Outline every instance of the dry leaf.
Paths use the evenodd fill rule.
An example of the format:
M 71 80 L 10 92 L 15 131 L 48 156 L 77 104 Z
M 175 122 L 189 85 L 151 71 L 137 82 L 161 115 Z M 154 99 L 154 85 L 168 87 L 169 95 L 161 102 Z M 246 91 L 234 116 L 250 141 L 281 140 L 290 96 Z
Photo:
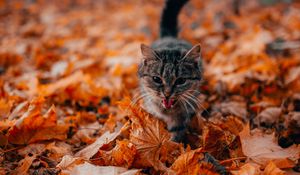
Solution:
M 10 174 L 17 175 L 22 174 L 26 175 L 24 174 L 29 174 L 28 171 L 30 167 L 32 164 L 32 163 L 36 158 L 36 156 L 34 155 L 32 156 L 27 156 L 22 160 L 20 161 L 18 167 Z
M 256 119 L 259 121 L 259 124 L 263 124 L 265 126 L 271 126 L 275 124 L 275 123 L 279 121 L 279 118 L 282 112 L 282 111 L 281 107 L 271 107 L 267 108 L 257 115 Z
M 105 151 L 101 150 L 91 158 L 92 163 L 98 165 L 106 165 L 118 166 L 127 167 L 127 168 L 131 167 L 135 157 L 137 151 L 134 145 L 127 140 L 123 140 L 121 141 L 117 141 L 116 146 L 110 151 Z
M 237 102 L 234 101 L 230 102 L 225 102 L 220 105 L 220 109 L 223 114 L 228 115 L 232 115 L 240 117 L 243 119 L 246 119 L 247 116 L 246 103 L 242 102 Z
M 209 123 L 208 123 L 204 125 L 202 136 L 203 142 L 203 149 L 213 155 L 216 159 L 221 160 L 229 159 L 231 156 L 234 157 L 242 157 L 244 156 L 240 150 L 239 146 L 240 144 L 239 137 L 230 132 L 230 130 L 225 130 L 225 128 L 223 129 L 219 126 L 215 124 Z
M 108 132 L 108 131 L 106 132 L 93 143 L 89 145 L 75 154 L 75 156 L 80 157 L 82 157 L 86 159 L 90 159 L 93 155 L 94 156 L 103 145 L 108 144 L 113 141 L 121 134 L 122 130 L 128 126 L 124 125 L 123 128 L 119 129 L 112 133 Z
M 57 123 L 55 107 L 53 106 L 50 108 L 46 114 L 42 116 L 40 113 L 39 109 L 32 105 L 32 109 L 30 106 L 28 111 L 18 120 L 17 121 L 14 127 L 13 127 L 9 130 L 8 139 L 9 142 L 15 144 L 25 144 L 32 143 L 37 141 L 46 140 L 56 139 L 61 140 L 65 140 L 67 137 L 68 126 L 66 125 L 58 125 Z
M 240 138 L 241 140 L 243 153 L 248 157 L 250 162 L 258 163 L 259 164 L 263 167 L 267 165 L 269 161 L 273 161 L 275 165 L 279 168 L 290 168 L 294 166 L 296 162 L 300 157 L 299 153 L 300 149 L 299 145 L 294 145 L 288 148 L 284 149 L 279 146 L 278 145 L 275 141 L 274 136 L 273 134 L 265 134 L 263 133 L 259 130 L 254 130 L 254 131 L 250 133 L 250 130 L 248 125 L 240 134 Z
M 84 80 L 84 74 L 80 71 L 78 71 L 65 78 L 61 79 L 58 81 L 52 84 L 46 85 L 41 87 L 40 94 L 40 95 L 45 96 L 49 96 L 55 93 L 57 93 L 62 90 L 63 90 L 69 86 L 72 85 L 76 84 Z
M 78 165 L 74 167 L 70 174 L 75 175 L 79 175 L 96 174 L 114 175 L 135 175 L 140 171 L 138 170 L 127 170 L 127 169 L 122 167 L 106 166 L 96 166 L 86 162 L 84 164 Z
M 260 171 L 257 165 L 253 165 L 253 164 L 248 163 L 246 164 L 239 168 L 241 169 L 237 171 L 232 171 L 230 172 L 234 175 L 256 175 L 260 174 Z
M 281 170 L 271 161 L 266 167 L 263 173 L 261 174 L 266 175 L 285 175 L 284 171 Z
M 78 157 L 74 157 L 70 155 L 66 155 L 62 157 L 62 159 L 59 164 L 56 165 L 57 169 L 58 167 L 62 172 L 63 173 L 70 174 L 70 171 L 77 165 L 84 163 L 84 162 L 83 158 Z
M 199 161 L 203 160 L 204 158 L 203 150 L 200 148 L 198 149 L 189 151 L 179 156 L 170 168 L 175 172 L 178 174 L 198 174 L 198 173 L 200 169 L 200 165 Z
M 167 161 L 173 161 L 175 157 L 179 155 L 180 153 L 181 146 L 175 142 L 171 141 L 171 136 L 165 128 L 162 122 L 155 118 L 154 118 L 140 108 L 136 106 L 131 106 L 128 99 L 120 103 L 119 105 L 124 108 L 124 107 L 129 108 L 130 112 L 131 112 L 129 116 L 132 121 L 130 137 L 130 142 L 136 146 L 137 150 L 137 158 L 135 162 L 135 166 L 140 167 L 149 167 L 153 166 L 157 170 L 165 171 L 168 169 L 164 163 Z

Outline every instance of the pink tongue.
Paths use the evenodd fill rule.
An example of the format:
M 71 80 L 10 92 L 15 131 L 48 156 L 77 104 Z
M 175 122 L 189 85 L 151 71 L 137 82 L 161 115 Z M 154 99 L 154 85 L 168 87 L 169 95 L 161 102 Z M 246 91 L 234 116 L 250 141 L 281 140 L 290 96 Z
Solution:
M 163 103 L 166 109 L 167 108 L 168 109 L 172 107 L 174 100 L 172 99 L 166 100 L 168 99 L 163 99 Z

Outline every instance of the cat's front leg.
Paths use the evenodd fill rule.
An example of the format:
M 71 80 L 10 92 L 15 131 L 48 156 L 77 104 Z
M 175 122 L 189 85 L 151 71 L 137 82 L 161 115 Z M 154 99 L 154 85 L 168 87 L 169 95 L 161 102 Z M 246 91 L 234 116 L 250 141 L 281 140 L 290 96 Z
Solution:
M 169 129 L 170 133 L 171 131 L 172 136 L 172 140 L 176 142 L 188 143 L 187 142 L 186 136 L 187 132 L 187 128 L 186 125 L 177 125 L 179 126 L 174 126 Z

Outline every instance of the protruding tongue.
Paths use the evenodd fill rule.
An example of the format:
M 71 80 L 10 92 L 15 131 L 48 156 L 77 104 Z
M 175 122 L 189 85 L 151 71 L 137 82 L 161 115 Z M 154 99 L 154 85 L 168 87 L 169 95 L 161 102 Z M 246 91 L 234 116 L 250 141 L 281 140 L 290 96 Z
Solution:
M 166 100 L 168 99 L 163 99 L 163 104 L 166 109 L 170 109 L 172 106 L 174 102 L 174 100 L 172 99 Z

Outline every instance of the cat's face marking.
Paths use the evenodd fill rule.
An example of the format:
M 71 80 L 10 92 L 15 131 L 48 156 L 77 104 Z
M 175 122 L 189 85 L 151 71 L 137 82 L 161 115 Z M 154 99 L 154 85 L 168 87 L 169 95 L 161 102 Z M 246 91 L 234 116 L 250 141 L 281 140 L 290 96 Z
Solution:
M 142 44 L 141 49 L 143 56 L 143 60 L 139 67 L 139 74 L 141 87 L 144 94 L 144 99 L 153 105 L 158 109 L 165 112 L 172 111 L 176 111 L 181 108 L 186 110 L 196 108 L 197 102 L 195 98 L 197 94 L 198 96 L 201 77 L 201 72 L 200 47 L 198 44 L 188 51 L 172 50 L 154 50 L 147 46 Z

